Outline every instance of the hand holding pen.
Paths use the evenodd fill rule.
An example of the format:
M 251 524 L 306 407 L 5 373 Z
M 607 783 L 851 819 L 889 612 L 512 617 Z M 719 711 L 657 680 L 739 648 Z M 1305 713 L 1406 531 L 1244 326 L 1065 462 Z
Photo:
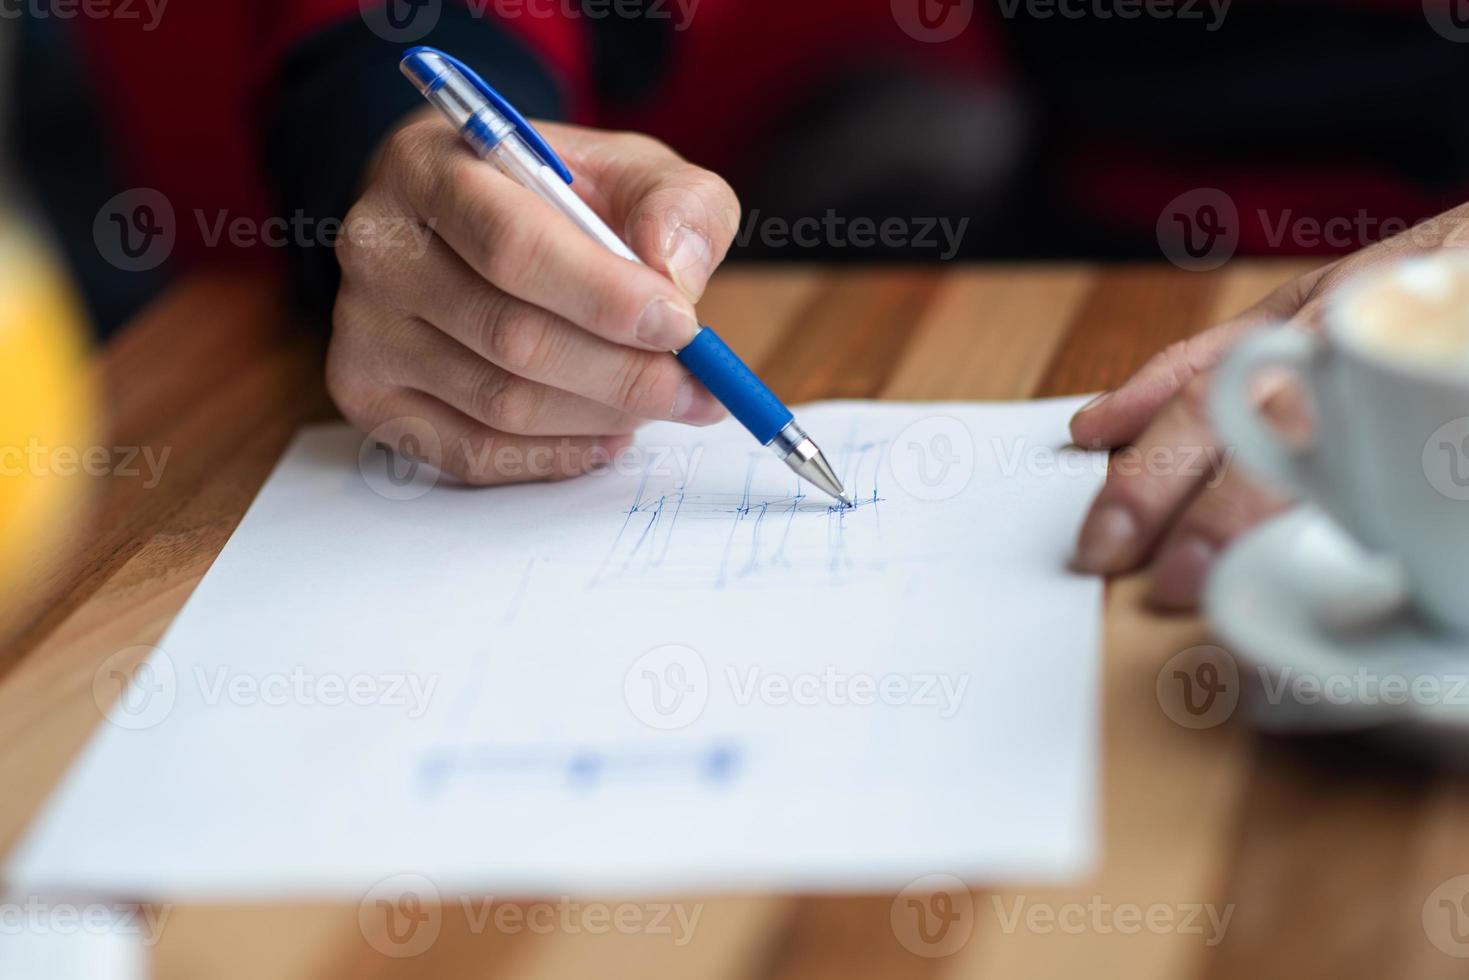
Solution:
M 477 157 L 439 113 L 427 108 L 384 144 L 362 196 L 350 212 L 339 250 L 343 274 L 328 365 L 328 388 L 349 421 L 396 447 L 406 435 L 422 445 L 425 425 L 437 435 L 441 469 L 472 484 L 491 484 L 576 476 L 630 444 L 634 428 L 646 420 L 671 419 L 699 425 L 721 420 L 725 409 L 667 352 L 691 341 L 697 328 L 693 304 L 727 251 L 737 226 L 738 204 L 725 182 L 646 137 L 548 125 L 545 131 L 578 174 L 578 186 L 615 227 L 627 230 L 628 242 L 646 266 L 616 256 L 559 217 L 546 203 Z
M 639 419 L 666 418 L 702 425 L 723 416 L 720 402 L 799 476 L 843 502 L 850 502 L 823 454 L 779 401 L 710 328 L 698 326 L 692 306 L 727 249 L 737 224 L 738 204 L 722 179 L 686 164 L 654 140 L 556 128 L 557 139 L 591 175 L 580 195 L 571 189 L 572 173 L 537 131 L 465 65 L 431 48 L 409 50 L 403 72 L 441 112 L 458 137 L 494 168 L 441 143 L 444 127 L 415 122 L 391 143 L 372 184 L 387 190 L 382 201 L 370 191 L 350 215 L 328 383 L 344 414 L 385 442 L 399 446 L 415 423 L 432 428 L 438 466 L 475 484 L 575 475 L 622 448 Z M 422 274 L 354 229 L 369 225 L 386 204 L 388 221 L 428 226 Z M 416 296 L 407 324 L 386 332 L 377 323 L 382 289 Z M 588 200 L 632 232 L 634 249 L 623 242 Z M 398 344 L 387 371 L 379 350 L 384 337 Z M 689 375 L 648 350 L 674 351 Z M 362 364 L 377 359 L 376 375 L 363 385 Z M 469 291 L 471 317 L 455 312 Z M 648 270 L 663 270 L 685 293 Z M 413 341 L 430 345 L 421 359 Z

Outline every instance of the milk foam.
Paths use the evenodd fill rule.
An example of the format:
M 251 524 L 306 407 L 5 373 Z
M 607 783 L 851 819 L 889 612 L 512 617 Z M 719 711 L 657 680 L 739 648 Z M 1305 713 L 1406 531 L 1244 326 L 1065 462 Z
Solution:
M 1412 258 L 1348 287 L 1334 308 L 1334 324 L 1356 345 L 1377 355 L 1408 364 L 1469 369 L 1469 253 Z

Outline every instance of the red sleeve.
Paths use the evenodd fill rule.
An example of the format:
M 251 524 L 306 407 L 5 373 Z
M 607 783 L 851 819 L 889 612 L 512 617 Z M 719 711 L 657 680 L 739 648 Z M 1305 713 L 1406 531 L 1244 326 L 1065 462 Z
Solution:
M 257 112 L 261 97 L 275 81 L 288 52 L 322 32 L 365 15 L 362 8 L 375 0 L 193 0 L 165 5 L 128 4 L 136 16 L 77 18 L 74 23 L 108 131 L 100 142 L 114 149 L 126 186 L 157 188 L 173 205 L 178 232 L 174 258 L 183 265 L 240 261 L 242 249 L 217 232 L 236 217 L 258 222 L 274 212 L 259 163 Z M 494 19 L 493 27 L 516 36 L 542 58 L 563 86 L 568 116 L 579 117 L 587 103 L 587 46 L 578 24 L 568 18 Z M 487 0 L 465 0 L 478 19 L 495 16 Z M 255 260 L 271 263 L 270 249 L 245 248 Z M 419 0 L 435 8 L 459 0 Z
M 492 19 L 537 54 L 555 76 L 564 82 L 567 97 L 576 108 L 578 119 L 590 106 L 590 57 L 588 41 L 582 24 L 565 16 L 497 17 L 489 0 L 292 0 L 288 2 L 258 4 L 270 10 L 263 43 L 266 65 L 276 64 L 286 51 L 303 39 L 347 18 L 361 16 L 363 7 L 370 3 L 378 6 L 389 2 L 403 4 L 418 3 L 419 15 L 428 19 L 445 2 L 457 3 L 468 8 L 476 18 Z

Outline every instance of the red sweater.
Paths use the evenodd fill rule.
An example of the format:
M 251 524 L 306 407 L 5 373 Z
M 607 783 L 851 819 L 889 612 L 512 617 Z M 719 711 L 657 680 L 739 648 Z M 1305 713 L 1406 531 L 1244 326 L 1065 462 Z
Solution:
M 1168 199 L 1194 187 L 1223 187 L 1245 212 L 1323 219 L 1368 213 L 1374 220 L 1415 219 L 1459 201 L 1466 181 L 1405 179 L 1395 162 L 1330 150 L 1322 157 L 1271 139 L 1288 120 L 1259 118 L 1260 145 L 1230 155 L 1174 143 L 1174 126 L 1158 121 L 1152 141 L 1126 130 L 1127 105 L 1100 114 L 1100 128 L 1088 130 L 1085 97 L 1127 84 L 1112 73 L 1148 69 L 1139 77 L 1163 88 L 1170 71 L 1183 81 L 1191 66 L 1170 65 L 1164 50 L 1156 69 L 1134 63 L 1107 64 L 1110 24 L 1053 17 L 1027 26 L 992 16 L 999 8 L 976 0 L 973 25 L 954 40 L 930 44 L 901 30 L 894 12 L 910 0 L 701 0 L 685 30 L 674 30 L 663 87 L 638 105 L 608 106 L 595 93 L 593 29 L 585 17 L 495 15 L 494 11 L 559 10 L 562 0 L 462 0 L 481 12 L 473 27 L 510 33 L 534 51 L 561 89 L 565 114 L 579 121 L 643 129 L 667 139 L 692 159 L 721 169 L 729 146 L 757 140 L 762 120 L 792 92 L 804 92 L 843 66 L 866 60 L 909 63 L 994 84 L 1039 78 L 1041 125 L 1052 127 L 1048 194 L 1092 220 L 1128 233 L 1148 233 Z M 205 248 L 192 212 L 261 218 L 274 207 L 258 160 L 262 108 L 275 94 L 288 53 L 326 30 L 357 20 L 376 0 L 208 0 L 170 4 L 151 30 L 147 17 L 77 20 L 93 79 L 102 99 L 128 186 L 156 186 L 171 198 L 180 217 L 176 257 L 188 263 L 221 252 Z M 1298 10 L 1320 27 L 1314 48 L 1300 50 L 1301 64 L 1331 52 L 1341 14 L 1379 14 L 1422 34 L 1422 47 L 1403 56 L 1418 65 L 1469 55 L 1469 45 L 1454 45 L 1434 34 L 1418 0 L 1235 0 L 1228 14 L 1243 26 L 1254 11 Z M 1244 252 L 1347 250 L 1360 242 L 1272 241 L 1271 222 L 1245 222 L 1241 246 Z M 1066 91 L 1045 92 L 1045 84 L 1077 61 L 1069 55 L 1048 66 L 1046 51 L 1064 52 L 1070 36 L 1080 38 L 1077 50 L 1099 59 L 1090 84 L 1068 77 Z M 1216 101 L 1177 118 L 1192 129 L 1224 108 Z M 657 0 L 677 25 L 690 0 Z M 1127 44 L 1156 25 L 1134 22 L 1115 37 Z M 1211 0 L 1175 0 L 1174 7 L 1208 8 Z M 1363 112 L 1395 116 L 1391 105 L 1369 105 Z M 1425 156 L 1454 165 L 1441 150 L 1428 145 Z M 1216 34 L 1221 38 L 1239 37 L 1231 19 Z M 1253 70 L 1246 54 L 1239 82 L 1247 86 Z M 1358 74 L 1371 82 L 1375 66 L 1364 62 Z M 1138 53 L 1119 49 L 1119 62 L 1134 62 Z M 1443 119 L 1443 126 L 1465 131 L 1461 119 Z M 1082 30 L 1099 32 L 1100 42 L 1086 41 Z M 1089 9 L 1099 0 L 1068 0 Z

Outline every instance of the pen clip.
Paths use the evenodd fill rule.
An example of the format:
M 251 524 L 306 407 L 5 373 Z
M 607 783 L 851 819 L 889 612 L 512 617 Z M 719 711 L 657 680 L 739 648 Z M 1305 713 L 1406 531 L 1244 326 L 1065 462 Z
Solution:
M 573 175 L 556 153 L 530 122 L 475 71 L 458 59 L 438 49 L 427 46 L 416 46 L 405 52 L 404 61 L 426 55 L 436 56 L 457 70 L 491 105 L 494 109 L 508 120 L 531 150 L 562 179 L 568 184 L 573 184 Z

